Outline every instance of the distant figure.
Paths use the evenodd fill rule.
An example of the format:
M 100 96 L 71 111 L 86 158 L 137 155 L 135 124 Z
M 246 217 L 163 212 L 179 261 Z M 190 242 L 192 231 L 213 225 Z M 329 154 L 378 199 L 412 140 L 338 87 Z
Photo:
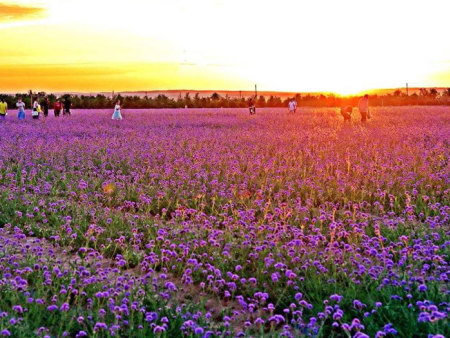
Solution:
M 66 97 L 64 101 L 64 109 L 63 113 L 64 117 L 66 115 L 70 116 L 71 114 L 71 102 L 69 97 Z
M 113 120 L 122 120 L 122 117 L 120 109 L 121 109 L 120 102 L 120 100 L 119 99 L 116 103 L 112 117 Z
M 295 113 L 295 108 L 294 99 L 293 99 L 289 101 L 288 106 L 288 113 Z
M 351 116 L 353 109 L 353 107 L 349 106 L 345 106 L 347 107 L 342 107 L 340 108 L 340 112 L 343 117 L 345 122 L 351 122 Z
M 24 120 L 25 118 L 25 104 L 22 100 L 22 98 L 19 98 L 17 104 L 16 102 L 16 106 L 18 110 L 18 119 L 20 120 Z
M 297 106 L 297 102 L 295 98 L 292 100 L 293 102 L 294 113 L 296 113 Z
M 361 115 L 361 122 L 365 123 L 368 117 L 370 118 L 369 111 L 369 97 L 366 93 L 359 101 L 359 105 L 358 103 L 360 113 Z
M 60 116 L 61 108 L 62 110 L 62 105 L 59 99 L 57 99 L 54 104 L 53 109 L 54 107 L 54 115 L 55 117 L 59 117 Z
M 39 103 L 37 97 L 33 103 L 32 110 L 32 118 L 35 119 L 39 119 L 39 115 L 41 111 L 41 107 Z
M 6 118 L 7 113 L 8 109 L 8 106 L 5 100 L 5 99 L 2 98 L 0 101 L 0 120 L 5 120 Z
M 47 96 L 45 96 L 43 100 L 41 102 L 41 109 L 42 107 L 44 117 L 46 117 L 48 116 L 49 108 L 49 101 Z
M 256 114 L 256 108 L 255 103 L 253 98 L 250 98 L 249 101 L 249 109 L 250 115 Z

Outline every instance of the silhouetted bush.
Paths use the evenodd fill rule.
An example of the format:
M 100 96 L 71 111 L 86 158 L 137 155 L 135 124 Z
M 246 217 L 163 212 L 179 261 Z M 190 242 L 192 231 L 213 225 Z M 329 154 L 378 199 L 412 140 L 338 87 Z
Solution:
M 105 109 L 114 107 L 116 101 L 120 99 L 124 108 L 131 109 L 174 108 L 244 108 L 248 107 L 248 103 L 249 97 L 236 97 L 222 96 L 217 93 L 213 93 L 210 97 L 201 97 L 198 92 L 192 98 L 190 93 L 186 93 L 184 97 L 180 96 L 176 99 L 170 98 L 165 95 L 161 94 L 155 97 L 126 96 L 122 97 L 120 94 L 113 97 L 108 97 L 102 94 L 92 95 L 69 95 L 73 108 L 86 109 Z M 391 106 L 414 105 L 450 105 L 450 87 L 441 92 L 433 88 L 429 89 L 423 88 L 419 90 L 419 94 L 408 95 L 400 90 L 396 90 L 393 94 L 379 95 L 370 95 L 370 106 Z M 299 106 L 310 107 L 328 107 L 357 106 L 359 98 L 358 96 L 341 97 L 333 95 L 313 95 L 309 94 L 305 95 L 297 94 L 294 97 L 282 98 L 272 95 L 267 99 L 261 95 L 256 100 L 257 107 L 287 107 L 290 99 L 295 98 Z M 0 94 L 0 98 L 4 98 L 8 104 L 10 109 L 14 109 L 18 98 L 21 97 L 29 109 L 30 105 L 30 93 L 19 93 L 14 95 Z M 55 94 L 48 94 L 51 108 L 56 99 Z M 43 98 L 46 94 L 42 92 L 34 95 Z M 70 94 L 66 94 L 60 97 L 64 98 Z

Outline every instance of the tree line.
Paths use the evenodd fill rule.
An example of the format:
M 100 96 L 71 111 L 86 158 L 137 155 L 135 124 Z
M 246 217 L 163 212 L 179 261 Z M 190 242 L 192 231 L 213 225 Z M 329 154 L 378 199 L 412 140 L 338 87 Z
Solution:
M 208 97 L 200 96 L 197 92 L 193 95 L 189 93 L 177 98 L 171 98 L 162 94 L 155 97 L 142 96 L 121 96 L 120 94 L 110 97 L 101 94 L 95 95 L 71 95 L 67 94 L 57 97 L 62 100 L 69 96 L 73 108 L 86 109 L 106 109 L 114 107 L 116 101 L 121 100 L 122 108 L 135 109 L 170 108 L 241 108 L 248 107 L 250 97 L 234 97 L 224 96 L 214 93 Z M 430 89 L 422 88 L 419 92 L 408 95 L 400 89 L 391 94 L 379 95 L 370 95 L 370 106 L 430 105 L 450 105 L 450 87 L 440 92 L 434 88 Z M 255 101 L 257 107 L 287 107 L 290 100 L 295 99 L 299 106 L 316 107 L 327 107 L 356 106 L 360 96 L 347 96 L 343 97 L 330 94 L 307 95 L 297 94 L 291 97 L 280 97 L 273 95 L 266 97 L 262 95 L 258 96 Z M 10 109 L 15 107 L 18 97 L 22 98 L 28 108 L 31 104 L 31 93 L 18 93 L 12 95 L 0 94 L 0 98 L 5 99 Z M 47 97 L 51 108 L 57 99 L 56 94 L 48 94 L 42 92 L 33 94 L 33 98 L 40 101 Z

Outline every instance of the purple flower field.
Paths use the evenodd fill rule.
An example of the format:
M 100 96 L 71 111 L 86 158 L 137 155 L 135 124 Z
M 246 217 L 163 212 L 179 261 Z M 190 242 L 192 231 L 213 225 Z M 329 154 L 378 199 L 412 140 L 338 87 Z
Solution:
M 0 125 L 0 336 L 81 337 L 85 336 L 176 337 L 266 336 L 309 337 L 450 337 L 449 257 L 450 209 L 449 203 L 450 107 L 381 107 L 372 109 L 373 118 L 363 126 L 355 116 L 352 124 L 344 123 L 336 109 L 302 109 L 295 115 L 288 115 L 285 109 L 259 109 L 254 117 L 245 109 L 212 109 L 123 111 L 124 121 L 111 121 L 112 110 L 96 111 L 73 110 L 73 116 L 32 120 L 28 111 L 26 121 L 19 121 L 13 110 Z

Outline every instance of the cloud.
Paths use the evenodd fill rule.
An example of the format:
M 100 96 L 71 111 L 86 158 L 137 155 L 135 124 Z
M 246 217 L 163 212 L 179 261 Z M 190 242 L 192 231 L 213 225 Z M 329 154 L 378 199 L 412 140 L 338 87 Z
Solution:
M 40 7 L 25 6 L 13 4 L 0 3 L 0 22 L 10 21 L 14 21 L 28 19 L 34 19 L 42 17 L 45 13 L 45 9 Z
M 122 75 L 129 72 L 129 66 L 128 68 L 115 65 L 108 66 L 95 64 L 83 63 L 77 64 L 8 64 L 0 65 L 0 73 L 5 79 L 10 78 L 31 78 L 38 79 L 53 78 L 92 77 Z
M 214 71 L 214 67 L 210 68 L 204 67 L 199 70 L 197 67 L 182 67 L 177 63 L 103 63 L 51 64 L 0 64 L 0 92 L 23 92 L 31 88 L 35 91 L 74 91 L 85 92 L 104 91 L 155 90 L 173 88 L 179 88 L 195 86 L 196 89 L 218 88 L 216 89 L 236 88 L 236 81 L 233 76 Z

